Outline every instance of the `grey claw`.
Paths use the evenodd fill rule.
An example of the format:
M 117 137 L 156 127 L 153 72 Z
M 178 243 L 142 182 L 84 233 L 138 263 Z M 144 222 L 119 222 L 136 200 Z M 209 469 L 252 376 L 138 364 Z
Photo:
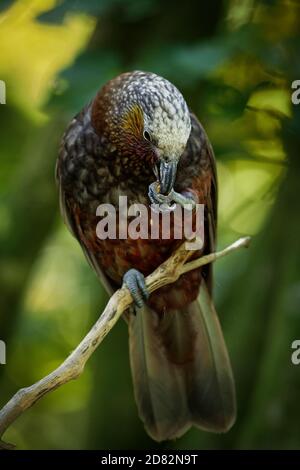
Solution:
M 168 195 L 164 195 L 159 193 L 157 189 L 157 182 L 153 183 L 149 185 L 148 195 L 152 205 L 159 206 L 159 209 L 164 210 L 172 210 L 175 208 L 174 207 L 170 205 L 172 201 L 171 193 Z M 155 209 L 157 208 L 156 206 Z
M 149 293 L 145 283 L 145 279 L 143 274 L 139 271 L 135 269 L 129 269 L 123 277 L 123 282 L 129 290 L 133 298 L 135 303 L 139 308 L 143 307 L 145 301 L 147 301 L 149 297 Z
M 170 196 L 175 203 L 177 203 L 183 207 L 188 206 L 192 207 L 190 208 L 192 209 L 196 207 L 196 205 L 197 201 L 195 199 L 193 194 L 189 192 L 179 193 L 176 192 L 172 189 L 170 193 Z
M 154 182 L 149 187 L 148 195 L 150 200 L 152 204 L 158 204 L 160 203 L 158 191 L 157 193 L 157 184 L 158 183 Z

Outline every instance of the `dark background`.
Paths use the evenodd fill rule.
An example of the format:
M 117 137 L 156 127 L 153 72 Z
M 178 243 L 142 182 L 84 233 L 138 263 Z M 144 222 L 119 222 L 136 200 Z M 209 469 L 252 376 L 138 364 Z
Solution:
M 217 156 L 220 190 L 218 243 L 220 248 L 244 234 L 254 235 L 251 249 L 234 254 L 218 262 L 216 268 L 215 300 L 232 360 L 237 385 L 238 415 L 236 424 L 227 435 L 214 435 L 193 429 L 176 441 L 158 445 L 147 436 L 137 415 L 130 376 L 126 324 L 120 321 L 89 362 L 82 377 L 46 397 L 20 418 L 6 434 L 6 439 L 25 449 L 115 449 L 162 448 L 183 449 L 300 448 L 299 409 L 300 368 L 291 363 L 292 341 L 300 337 L 299 201 L 300 159 L 300 108 L 291 104 L 291 82 L 300 78 L 300 7 L 298 1 L 270 0 L 221 1 L 95 0 L 85 1 L 21 0 L 14 2 L 0 0 L 0 77 L 7 85 L 7 105 L 0 105 L 0 250 L 0 338 L 7 343 L 7 364 L 0 366 L 1 406 L 18 389 L 39 379 L 59 364 L 86 333 L 105 305 L 107 298 L 77 245 L 61 221 L 54 178 L 54 167 L 60 138 L 66 124 L 107 80 L 124 71 L 139 69 L 153 71 L 166 77 L 178 87 L 207 130 Z

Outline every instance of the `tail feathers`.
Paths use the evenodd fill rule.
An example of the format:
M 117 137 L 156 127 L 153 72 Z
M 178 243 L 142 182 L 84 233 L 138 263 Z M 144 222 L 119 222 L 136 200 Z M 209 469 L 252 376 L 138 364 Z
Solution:
M 136 317 L 131 315 L 129 322 L 130 344 L 130 356 L 135 395 L 140 415 L 150 436 L 158 441 L 179 437 L 193 425 L 205 430 L 215 432 L 227 432 L 235 421 L 235 394 L 233 378 L 230 363 L 219 322 L 210 297 L 203 281 L 201 286 L 199 299 L 187 306 L 186 311 L 168 310 L 162 319 L 147 307 L 137 313 Z

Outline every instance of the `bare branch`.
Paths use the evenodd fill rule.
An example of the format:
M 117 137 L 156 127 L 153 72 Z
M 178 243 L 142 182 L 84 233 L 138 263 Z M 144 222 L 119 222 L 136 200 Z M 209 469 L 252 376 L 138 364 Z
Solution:
M 86 363 L 95 350 L 113 327 L 124 312 L 132 304 L 132 298 L 128 289 L 124 286 L 114 293 L 110 299 L 105 309 L 97 321 L 88 333 L 76 348 L 59 367 L 36 383 L 28 387 L 19 390 L 0 411 L 0 439 L 11 424 L 25 411 L 32 406 L 45 395 L 73 379 L 78 378 L 82 373 Z M 186 262 L 194 253 L 194 251 L 186 250 L 184 243 L 174 252 L 170 258 L 161 265 L 150 275 L 146 279 L 146 285 L 149 291 L 152 292 L 165 285 L 175 282 L 182 274 L 212 262 L 242 247 L 248 247 L 250 242 L 250 237 L 245 237 L 240 239 L 222 251 L 203 256 L 187 263 Z M 14 446 L 0 440 L 0 448 L 11 448 Z

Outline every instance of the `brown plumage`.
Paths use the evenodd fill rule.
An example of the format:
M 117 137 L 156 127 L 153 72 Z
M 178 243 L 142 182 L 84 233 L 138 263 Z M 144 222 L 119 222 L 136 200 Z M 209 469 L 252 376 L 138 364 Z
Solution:
M 205 205 L 205 244 L 202 252 L 211 252 L 215 246 L 217 211 L 217 181 L 214 155 L 206 134 L 196 117 L 190 112 L 180 92 L 166 80 L 151 73 L 134 72 L 121 75 L 104 86 L 92 102 L 75 117 L 64 134 L 57 166 L 57 178 L 60 189 L 61 210 L 68 226 L 81 245 L 90 263 L 110 293 L 121 285 L 123 277 L 132 267 L 147 276 L 172 253 L 181 241 L 171 237 L 167 240 L 99 239 L 96 234 L 96 226 L 99 219 L 96 215 L 97 206 L 102 203 L 110 203 L 117 207 L 120 195 L 128 196 L 128 204 L 141 203 L 149 206 L 148 187 L 155 179 L 153 169 L 163 163 L 177 169 L 176 178 L 173 188 L 177 193 L 187 194 Z M 153 293 L 136 315 L 127 315 L 129 327 L 131 364 L 136 399 L 140 415 L 149 434 L 156 440 L 170 439 L 179 436 L 193 424 L 209 431 L 222 432 L 230 428 L 235 418 L 235 398 L 231 369 L 222 334 L 211 299 L 212 285 L 212 267 L 208 266 L 183 275 L 177 282 Z

